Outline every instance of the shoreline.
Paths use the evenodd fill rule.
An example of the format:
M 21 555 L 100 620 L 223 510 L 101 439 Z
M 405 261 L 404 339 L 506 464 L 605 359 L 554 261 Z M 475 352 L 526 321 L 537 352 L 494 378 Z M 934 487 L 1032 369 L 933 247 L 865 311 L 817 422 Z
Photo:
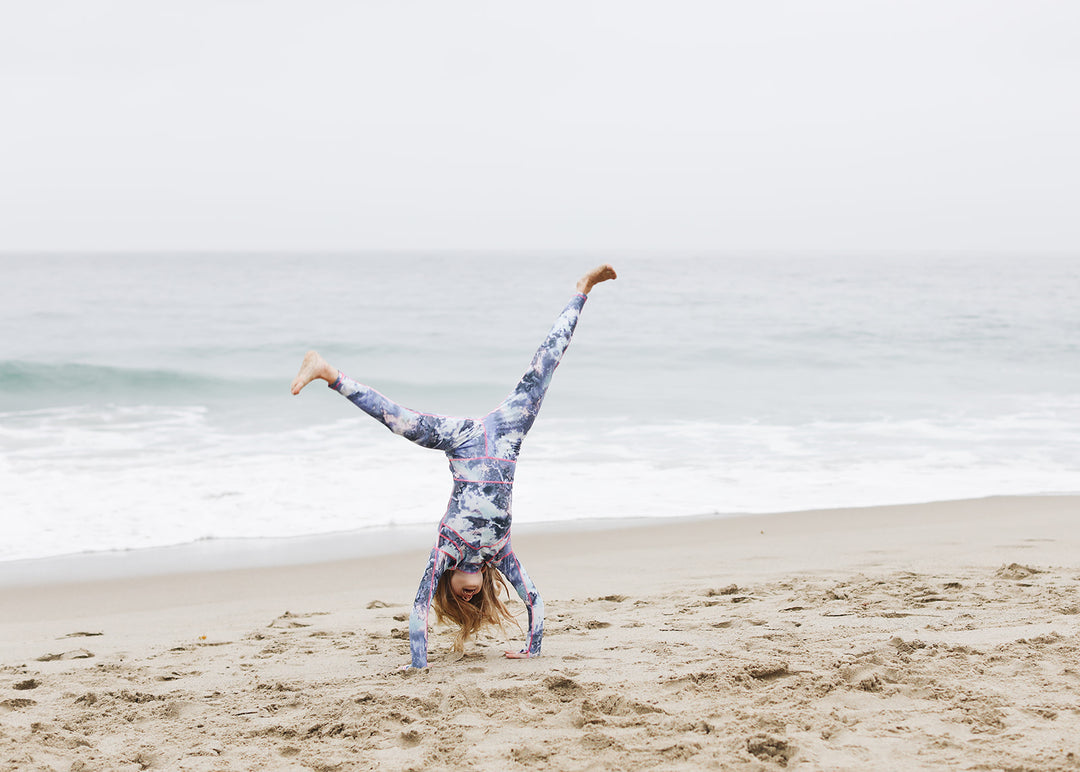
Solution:
M 0 589 L 88 581 L 133 579 L 152 576 L 309 565 L 393 555 L 429 549 L 437 526 L 433 525 L 402 525 L 283 537 L 211 538 L 172 545 L 75 553 L 0 561 Z M 897 504 L 820 508 L 760 513 L 714 513 L 666 517 L 592 518 L 587 520 L 530 522 L 514 525 L 514 537 L 550 534 L 603 531 L 672 526 L 718 521 L 767 522 L 772 519 L 851 512 L 881 512 L 901 508 L 1031 499 L 1080 499 L 1080 493 L 1041 493 L 1037 494 L 1003 495 Z
M 962 559 L 965 565 L 995 567 L 1019 560 L 1033 548 L 1059 566 L 1076 563 L 1080 548 L 1080 496 L 997 496 L 992 498 L 731 516 L 711 515 L 619 521 L 592 520 L 570 528 L 551 528 L 546 524 L 530 524 L 514 529 L 515 548 L 546 597 L 575 597 L 581 575 L 615 593 L 647 591 L 684 584 L 688 579 L 713 573 L 739 580 L 836 569 L 870 571 L 887 568 L 921 571 Z M 271 603 L 277 593 L 302 599 L 326 593 L 350 604 L 350 587 L 403 603 L 411 599 L 433 538 L 432 528 L 398 530 L 392 551 L 375 551 L 363 532 L 276 540 L 206 542 L 125 552 L 93 553 L 27 561 L 22 566 L 0 565 L 0 620 L 32 620 L 76 614 L 86 617 L 102 609 L 95 602 L 102 597 L 109 612 L 219 603 L 219 587 L 228 587 L 235 599 Z

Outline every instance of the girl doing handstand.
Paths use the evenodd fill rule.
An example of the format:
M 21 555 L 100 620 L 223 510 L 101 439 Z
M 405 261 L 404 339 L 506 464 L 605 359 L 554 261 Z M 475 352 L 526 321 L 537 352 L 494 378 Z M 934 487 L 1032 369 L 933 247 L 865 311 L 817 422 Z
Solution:
M 459 626 L 454 648 L 461 651 L 469 637 L 486 625 L 498 625 L 512 617 L 500 598 L 496 585 L 510 581 L 526 606 L 528 617 L 528 641 L 519 653 L 505 652 L 508 658 L 534 657 L 540 655 L 544 618 L 542 598 L 511 546 L 511 496 L 516 462 L 524 438 L 534 422 L 554 372 L 568 346 L 586 298 L 595 284 L 617 277 L 611 265 L 602 265 L 584 276 L 577 284 L 577 294 L 570 300 L 534 356 L 531 366 L 508 397 L 491 412 L 481 418 L 457 418 L 421 413 L 400 406 L 373 389 L 355 381 L 329 365 L 316 351 L 307 352 L 291 388 L 294 395 L 319 378 L 389 429 L 419 445 L 444 451 L 449 459 L 454 488 L 414 602 L 409 627 L 412 666 L 420 669 L 427 665 L 428 612 L 433 604 L 439 621 L 451 620 Z

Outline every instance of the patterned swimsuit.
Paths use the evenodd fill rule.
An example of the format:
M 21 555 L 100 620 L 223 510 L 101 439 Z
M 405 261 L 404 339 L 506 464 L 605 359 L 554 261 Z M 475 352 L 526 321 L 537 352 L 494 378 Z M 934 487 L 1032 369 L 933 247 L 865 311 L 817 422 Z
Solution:
M 514 587 L 527 607 L 529 628 L 526 651 L 532 656 L 540 655 L 544 616 L 542 599 L 513 550 L 511 542 L 511 498 L 515 467 L 521 444 L 536 417 L 553 374 L 569 344 L 586 296 L 579 293 L 570 301 L 535 354 L 530 367 L 516 387 L 496 409 L 479 419 L 457 418 L 415 412 L 394 403 L 376 391 L 341 374 L 331 387 L 396 433 L 421 446 L 444 451 L 448 457 L 454 486 L 447 510 L 440 523 L 438 536 L 416 595 L 410 620 L 410 642 L 413 667 L 420 668 L 427 666 L 428 615 L 435 587 L 448 568 L 473 574 L 488 566 L 495 566 Z

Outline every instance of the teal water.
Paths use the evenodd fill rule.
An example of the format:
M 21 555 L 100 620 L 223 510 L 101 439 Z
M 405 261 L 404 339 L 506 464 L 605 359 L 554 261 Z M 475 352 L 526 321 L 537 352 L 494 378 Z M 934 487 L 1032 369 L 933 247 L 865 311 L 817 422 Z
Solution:
M 485 414 L 511 389 L 575 283 L 596 258 L 570 255 L 232 255 L 0 256 L 0 495 L 6 532 L 0 559 L 178 543 L 205 538 L 283 536 L 438 521 L 450 486 L 443 459 L 394 437 L 329 390 L 313 387 L 294 399 L 286 390 L 304 350 L 317 348 L 341 369 L 412 408 L 458 415 Z M 1080 489 L 1080 302 L 1080 275 L 1072 260 L 1032 257 L 610 257 L 621 278 L 595 290 L 523 455 L 514 509 L 518 521 L 750 512 Z

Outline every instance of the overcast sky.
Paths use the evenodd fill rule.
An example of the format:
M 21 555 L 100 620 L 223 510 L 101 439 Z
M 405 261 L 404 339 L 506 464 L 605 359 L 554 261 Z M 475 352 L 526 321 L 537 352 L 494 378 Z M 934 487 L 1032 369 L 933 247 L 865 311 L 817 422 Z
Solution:
M 0 2 L 0 251 L 188 249 L 352 250 L 357 249 L 570 249 L 1080 252 L 1080 3 L 1032 0 L 740 1 L 409 2 L 232 0 Z

